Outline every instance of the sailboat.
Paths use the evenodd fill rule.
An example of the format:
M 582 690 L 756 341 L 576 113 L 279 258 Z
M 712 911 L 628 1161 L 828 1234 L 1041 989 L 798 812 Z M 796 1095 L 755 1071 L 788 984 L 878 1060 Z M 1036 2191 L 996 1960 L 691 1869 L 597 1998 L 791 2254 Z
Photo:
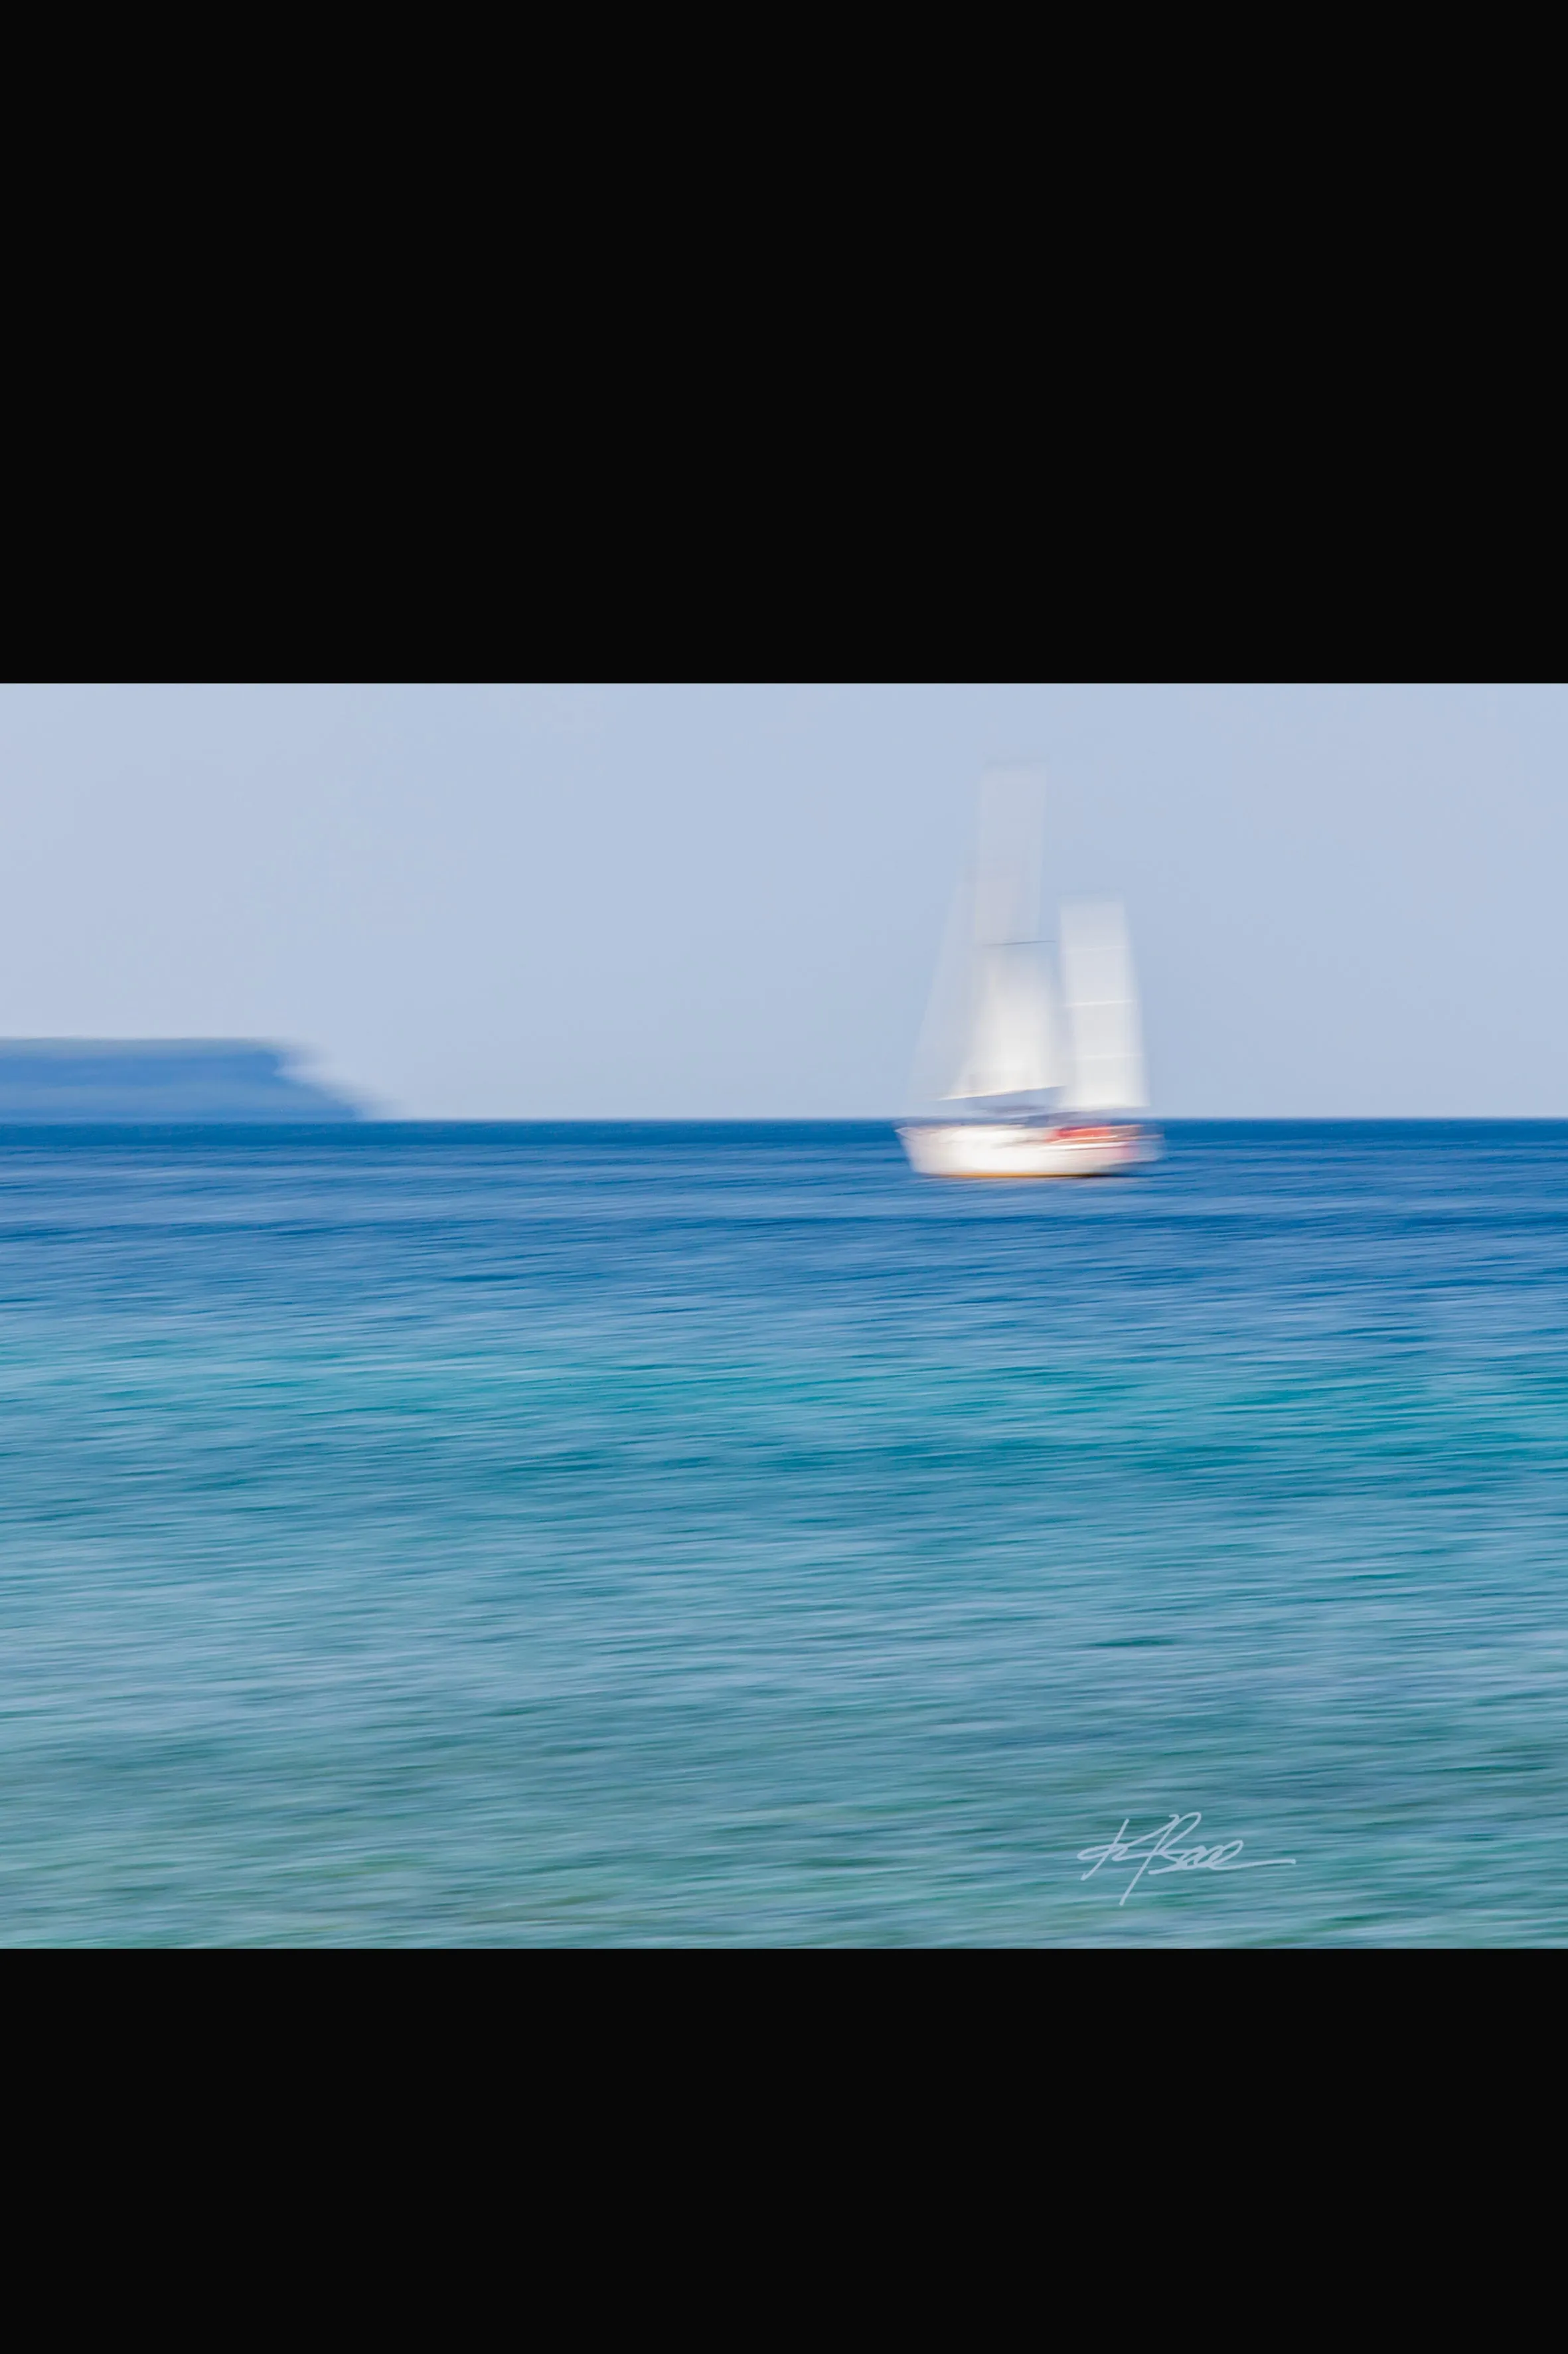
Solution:
M 1043 800 L 1032 772 L 992 772 L 982 786 L 979 851 L 971 883 L 959 896 L 957 927 L 938 980 L 923 1048 L 935 1038 L 943 1077 L 936 1092 L 955 1109 L 950 1117 L 912 1120 L 898 1129 L 909 1160 L 920 1173 L 948 1177 L 1022 1179 L 1117 1174 L 1146 1165 L 1160 1156 L 1159 1133 L 1136 1117 L 1148 1104 L 1137 990 L 1124 911 L 1116 901 L 1070 901 L 1060 909 L 1059 959 L 1053 959 L 1039 923 Z

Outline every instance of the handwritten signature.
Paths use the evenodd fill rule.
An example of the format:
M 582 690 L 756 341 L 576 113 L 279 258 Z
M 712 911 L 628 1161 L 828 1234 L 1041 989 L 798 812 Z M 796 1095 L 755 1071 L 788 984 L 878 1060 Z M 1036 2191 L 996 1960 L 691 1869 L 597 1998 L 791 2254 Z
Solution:
M 1117 1836 L 1103 1845 L 1080 1850 L 1077 1860 L 1090 1864 L 1082 1880 L 1091 1878 L 1106 1864 L 1135 1863 L 1137 1867 L 1118 1903 L 1123 1904 L 1147 1872 L 1153 1878 L 1171 1872 L 1210 1872 L 1218 1873 L 1294 1866 L 1296 1858 L 1276 1858 L 1237 1861 L 1245 1842 L 1240 1838 L 1213 1846 L 1178 1843 L 1195 1831 L 1202 1819 L 1200 1810 L 1172 1816 L 1161 1828 L 1129 1840 L 1127 1836 L 1131 1818 L 1125 1819 Z

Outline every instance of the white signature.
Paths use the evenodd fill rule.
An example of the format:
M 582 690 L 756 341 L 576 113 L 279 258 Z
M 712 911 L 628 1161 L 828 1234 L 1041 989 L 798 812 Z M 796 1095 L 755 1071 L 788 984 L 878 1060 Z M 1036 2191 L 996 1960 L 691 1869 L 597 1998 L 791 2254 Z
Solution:
M 1211 1847 L 1197 1843 L 1177 1844 L 1198 1828 L 1202 1815 L 1197 1810 L 1172 1816 L 1161 1828 L 1129 1840 L 1127 1837 L 1130 1818 L 1125 1819 L 1118 1832 L 1109 1842 L 1080 1850 L 1077 1860 L 1090 1864 L 1090 1870 L 1081 1876 L 1086 1882 L 1107 1863 L 1134 1863 L 1137 1867 L 1118 1903 L 1123 1905 L 1146 1872 L 1156 1877 L 1171 1872 L 1211 1872 L 1218 1873 L 1296 1865 L 1293 1857 L 1237 1861 L 1245 1842 L 1240 1838 Z

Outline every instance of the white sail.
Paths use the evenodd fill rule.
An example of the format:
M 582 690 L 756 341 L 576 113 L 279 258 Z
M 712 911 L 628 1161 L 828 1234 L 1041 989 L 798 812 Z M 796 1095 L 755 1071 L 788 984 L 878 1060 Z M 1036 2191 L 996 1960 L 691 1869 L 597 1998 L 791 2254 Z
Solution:
M 944 1092 L 948 1100 L 1001 1098 L 1029 1095 L 1059 1086 L 1063 1076 L 1054 996 L 1039 936 L 1044 809 L 1044 778 L 1036 768 L 1012 767 L 989 769 L 980 785 L 972 888 L 972 937 L 962 1049 L 958 1070 Z
M 910 1093 L 911 1108 L 964 1101 L 991 1106 L 1058 1088 L 1065 1074 L 1057 993 L 1040 930 L 1045 781 L 1037 767 L 991 768 L 980 781 L 973 857 L 955 903 L 919 1044 Z
M 1125 1111 L 1142 1108 L 1148 1101 L 1138 999 L 1124 912 L 1118 902 L 1081 902 L 1062 908 L 1061 956 L 1068 1022 L 1071 1070 L 1063 1107 L 1076 1111 Z
M 1062 1076 L 1054 1005 L 1042 951 L 1037 943 L 1017 942 L 977 948 L 969 1031 L 961 1066 L 947 1092 L 948 1099 L 1001 1097 L 1030 1094 L 1059 1086 Z

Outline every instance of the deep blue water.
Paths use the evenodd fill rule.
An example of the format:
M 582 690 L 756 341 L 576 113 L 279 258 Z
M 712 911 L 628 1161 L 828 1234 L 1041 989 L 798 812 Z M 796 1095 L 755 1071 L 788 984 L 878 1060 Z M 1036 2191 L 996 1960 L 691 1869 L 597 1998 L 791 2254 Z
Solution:
M 1568 1935 L 1568 1124 L 1176 1126 L 1158 1171 L 1104 1184 L 964 1187 L 914 1179 L 885 1126 L 378 1128 L 333 1132 L 0 1135 L 0 1937 L 15 1942 L 1559 1942 Z M 1187 1809 L 1210 1837 L 1293 1867 L 1148 1878 L 1118 1906 L 1131 1867 L 1084 1878 L 1078 1850 Z

